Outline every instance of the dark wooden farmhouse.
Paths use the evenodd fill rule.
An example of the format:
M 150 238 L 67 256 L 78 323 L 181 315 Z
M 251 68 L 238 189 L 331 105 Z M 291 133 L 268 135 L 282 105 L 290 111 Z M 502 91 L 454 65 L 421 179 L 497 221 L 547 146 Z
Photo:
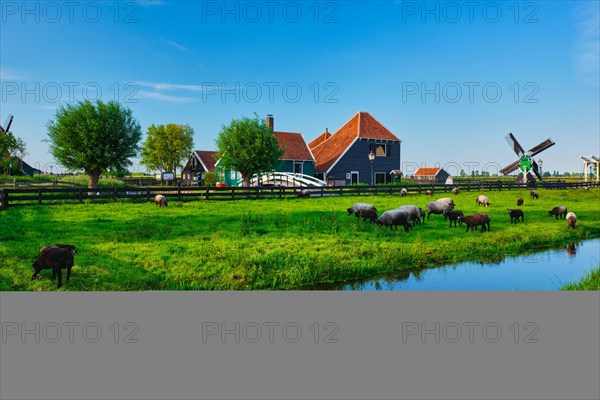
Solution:
M 414 175 L 414 180 L 418 182 L 437 183 L 445 183 L 449 175 L 446 171 L 441 168 L 419 168 Z
M 401 167 L 401 140 L 379 122 L 369 112 L 358 112 L 335 133 L 331 134 L 328 130 L 308 144 L 316 160 L 315 169 L 315 177 L 325 180 L 330 184 L 384 184 L 394 180 L 391 171 L 398 171 Z
M 217 160 L 215 158 L 216 151 L 208 151 L 194 150 L 192 153 L 188 161 L 182 171 L 182 180 L 185 185 L 197 185 L 204 186 L 204 177 L 207 172 L 215 172 L 215 165 Z

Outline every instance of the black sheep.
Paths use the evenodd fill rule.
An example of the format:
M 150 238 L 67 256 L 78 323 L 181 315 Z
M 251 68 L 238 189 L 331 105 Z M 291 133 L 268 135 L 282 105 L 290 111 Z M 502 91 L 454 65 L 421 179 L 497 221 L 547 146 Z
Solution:
M 520 209 L 508 209 L 509 217 L 510 215 L 511 225 L 512 223 L 516 224 L 519 220 L 520 218 L 521 222 L 524 222 L 524 214 L 522 210 Z
M 42 269 L 52 269 L 53 273 L 52 275 L 53 279 L 58 277 L 58 283 L 57 288 L 62 287 L 62 273 L 61 269 L 67 269 L 67 274 L 66 281 L 70 281 L 71 269 L 74 263 L 74 255 L 76 252 L 75 246 L 55 244 L 43 247 L 33 264 L 34 272 L 31 278 L 33 281 Z
M 450 227 L 452 227 L 452 222 L 454 222 L 454 227 L 457 227 L 457 222 L 461 225 L 463 221 L 458 219 L 460 218 L 458 217 L 463 217 L 464 215 L 462 211 L 458 210 L 453 210 L 451 211 L 446 211 L 445 210 L 444 215 L 446 219 L 447 217 L 450 222 Z
M 556 219 L 562 218 L 560 219 L 565 219 L 565 217 L 567 213 L 567 207 L 565 206 L 558 206 L 549 211 L 549 216 L 555 215 Z
M 524 199 L 520 198 L 517 201 L 517 206 L 522 206 L 524 202 Z

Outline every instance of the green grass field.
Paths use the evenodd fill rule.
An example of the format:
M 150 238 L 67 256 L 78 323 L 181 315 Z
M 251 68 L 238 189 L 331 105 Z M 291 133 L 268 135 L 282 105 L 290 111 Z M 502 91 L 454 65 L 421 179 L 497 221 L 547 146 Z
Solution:
M 465 227 L 451 229 L 441 215 L 432 215 L 431 220 L 407 233 L 401 229 L 393 232 L 347 216 L 346 208 L 358 201 L 374 204 L 380 212 L 406 204 L 413 204 L 425 208 L 426 203 L 446 195 L 436 194 L 433 199 L 422 195 L 407 196 L 339 197 L 270 200 L 171 202 L 168 208 L 159 209 L 153 204 L 118 203 L 12 207 L 0 213 L 0 290 L 56 290 L 56 281 L 51 281 L 51 270 L 42 271 L 37 280 L 31 282 L 32 262 L 43 245 L 54 243 L 75 244 L 78 250 L 71 280 L 61 290 L 291 289 L 307 288 L 320 283 L 339 282 L 368 277 L 391 271 L 459 262 L 497 260 L 541 247 L 550 247 L 600 235 L 600 190 L 540 191 L 540 200 L 530 200 L 527 190 L 482 192 L 490 198 L 491 207 L 485 209 L 474 204 L 478 192 L 464 192 L 454 197 L 458 209 L 468 214 L 486 211 L 491 217 L 491 232 L 465 232 Z M 576 230 L 567 229 L 566 221 L 547 216 L 552 207 L 564 204 L 579 217 Z M 524 197 L 525 224 L 510 225 L 506 208 L 516 208 L 517 197 Z

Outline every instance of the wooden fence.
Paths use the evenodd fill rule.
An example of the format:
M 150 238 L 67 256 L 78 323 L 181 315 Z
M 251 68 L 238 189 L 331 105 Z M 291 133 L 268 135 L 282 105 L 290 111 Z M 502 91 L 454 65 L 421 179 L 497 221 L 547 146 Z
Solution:
M 108 202 L 122 200 L 136 202 L 149 202 L 158 194 L 164 195 L 171 201 L 216 200 L 230 200 L 295 197 L 299 196 L 304 188 L 298 187 L 227 187 L 223 188 L 191 187 L 162 187 L 104 188 L 98 189 L 76 188 L 34 188 L 0 189 L 0 210 L 15 205 L 55 204 L 68 203 L 98 202 Z M 380 185 L 372 186 L 358 185 L 356 186 L 333 186 L 309 188 L 311 197 L 378 195 L 398 195 L 405 185 Z M 428 190 L 432 190 L 434 194 L 447 193 L 457 186 L 461 191 L 483 191 L 528 189 L 527 185 L 512 184 L 490 181 L 481 181 L 476 183 L 460 183 L 455 185 L 433 184 L 413 184 L 407 185 L 408 193 L 424 193 Z M 561 189 L 591 187 L 598 187 L 597 183 L 583 182 L 546 182 L 541 186 L 547 189 Z

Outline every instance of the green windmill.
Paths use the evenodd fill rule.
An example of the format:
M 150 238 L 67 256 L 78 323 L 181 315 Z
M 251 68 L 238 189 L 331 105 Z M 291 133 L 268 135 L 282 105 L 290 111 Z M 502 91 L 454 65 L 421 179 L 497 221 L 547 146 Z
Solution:
M 513 150 L 519 159 L 499 171 L 504 175 L 507 175 L 514 171 L 520 170 L 521 173 L 520 180 L 525 181 L 531 180 L 535 181 L 534 174 L 541 182 L 542 178 L 540 172 L 540 168 L 533 158 L 536 155 L 547 149 L 555 144 L 550 138 L 547 139 L 536 146 L 525 152 L 512 133 L 509 133 L 505 138 L 509 145 Z

